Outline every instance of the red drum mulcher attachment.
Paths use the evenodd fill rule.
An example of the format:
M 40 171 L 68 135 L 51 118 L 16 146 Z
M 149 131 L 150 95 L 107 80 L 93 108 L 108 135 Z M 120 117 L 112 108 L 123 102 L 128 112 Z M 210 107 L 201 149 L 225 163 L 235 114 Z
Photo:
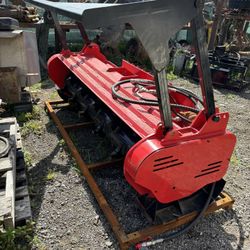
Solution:
M 66 3 L 29 0 L 33 4 L 46 8 L 52 16 L 63 48 L 61 53 L 53 55 L 48 62 L 48 68 L 49 76 L 59 88 L 58 92 L 65 101 L 77 103 L 81 112 L 89 116 L 95 125 L 95 132 L 110 139 L 110 144 L 112 148 L 112 157 L 125 156 L 124 167 L 124 172 L 127 182 L 137 191 L 140 202 L 152 220 L 165 222 L 177 217 L 180 225 L 184 223 L 191 222 L 175 234 L 170 234 L 166 239 L 170 239 L 185 232 L 199 220 L 216 202 L 225 184 L 223 178 L 227 171 L 229 163 L 236 141 L 235 136 L 226 130 L 229 117 L 227 112 L 221 112 L 215 106 L 211 77 L 207 53 L 206 40 L 202 13 L 203 1 L 195 0 L 164 0 L 128 2 L 120 0 L 116 4 L 98 3 Z M 113 64 L 102 54 L 98 45 L 90 41 L 85 30 L 101 27 L 119 27 L 127 23 L 134 29 L 152 64 L 153 72 L 148 72 L 124 60 L 120 66 Z M 193 33 L 193 48 L 195 52 L 202 98 L 190 91 L 168 82 L 165 70 L 167 66 L 169 57 L 169 41 L 174 34 L 190 21 Z M 149 234 L 154 235 L 164 231 L 163 225 L 140 232 L 129 235 L 121 233 L 119 224 L 107 205 L 105 199 L 97 188 L 87 167 L 73 148 L 72 152 L 82 169 L 85 176 L 96 198 L 108 219 L 121 244 L 137 242 Z M 85 43 L 81 51 L 76 53 L 69 50 L 66 43 L 66 38 L 57 19 L 57 14 L 61 14 L 75 20 Z M 71 148 L 73 147 L 62 125 L 59 129 Z M 47 104 L 54 120 L 59 124 L 58 120 Z M 176 228 L 169 223 L 168 229 Z M 186 219 L 180 224 L 183 215 Z

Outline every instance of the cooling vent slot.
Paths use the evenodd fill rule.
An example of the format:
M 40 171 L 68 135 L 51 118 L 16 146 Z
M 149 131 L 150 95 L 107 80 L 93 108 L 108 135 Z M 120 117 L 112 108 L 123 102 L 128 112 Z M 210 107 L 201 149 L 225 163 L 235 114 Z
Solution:
M 153 172 L 154 172 L 170 168 L 184 164 L 182 163 L 184 162 L 180 162 L 179 159 L 174 159 L 173 156 L 169 156 L 165 157 L 154 160 L 154 164 L 153 168 L 154 166 Z
M 201 170 L 201 174 L 200 174 L 194 177 L 197 178 L 201 177 L 217 172 L 221 170 L 219 169 L 221 166 L 222 161 L 217 161 L 219 162 L 213 162 L 215 163 L 208 164 L 208 168 Z

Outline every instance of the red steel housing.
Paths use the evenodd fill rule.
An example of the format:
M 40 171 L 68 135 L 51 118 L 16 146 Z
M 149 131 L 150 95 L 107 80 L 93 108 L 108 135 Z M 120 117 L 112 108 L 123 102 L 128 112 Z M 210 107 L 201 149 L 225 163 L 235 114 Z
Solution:
M 48 63 L 49 76 L 59 88 L 63 89 L 65 80 L 72 72 L 86 86 L 110 109 L 141 138 L 128 152 L 125 158 L 124 165 L 124 173 L 127 180 L 130 184 L 139 194 L 144 195 L 146 194 L 162 203 L 167 203 L 187 197 L 210 183 L 218 181 L 223 178 L 226 173 L 229 163 L 236 141 L 235 136 L 226 129 L 229 117 L 227 112 L 221 113 L 217 108 L 215 116 L 206 119 L 204 111 L 199 113 L 189 126 L 178 120 L 173 119 L 173 129 L 165 133 L 162 128 L 159 110 L 158 107 L 147 106 L 122 102 L 114 99 L 112 95 L 111 86 L 117 82 L 122 80 L 139 78 L 153 80 L 154 78 L 151 74 L 133 65 L 126 61 L 123 61 L 121 67 L 115 65 L 106 59 L 106 58 L 100 51 L 98 45 L 92 43 L 83 48 L 81 52 L 76 53 L 66 50 L 51 57 Z M 192 107 L 194 104 L 185 96 L 170 89 L 169 95 L 179 104 Z M 121 88 L 122 94 L 130 98 L 135 98 L 131 88 Z

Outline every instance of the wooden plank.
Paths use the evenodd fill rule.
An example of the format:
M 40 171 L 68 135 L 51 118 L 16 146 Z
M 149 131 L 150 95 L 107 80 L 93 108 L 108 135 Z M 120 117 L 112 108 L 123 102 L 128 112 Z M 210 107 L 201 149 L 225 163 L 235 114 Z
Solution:
M 13 118 L 7 118 L 1 119 L 0 117 L 0 133 L 2 134 L 6 134 L 8 137 L 8 135 L 10 131 L 10 125 L 12 124 L 16 124 L 16 118 L 12 117 Z
M 9 157 L 3 157 L 5 158 L 0 158 L 0 172 L 5 172 L 9 170 L 12 170 L 13 166 L 11 161 Z
M 6 218 L 4 218 L 4 224 L 5 228 L 14 228 L 15 226 L 15 198 L 16 178 L 16 141 L 17 125 L 15 117 L 12 124 L 10 124 L 9 129 L 9 138 L 11 146 L 12 146 L 8 156 L 11 162 L 13 167 L 12 170 L 7 171 L 6 176 L 6 190 L 5 197 L 11 199 L 11 215 Z
M 3 197 L 5 197 L 5 190 L 0 190 L 0 198 Z
M 8 124 L 6 125 L 11 124 L 16 122 L 16 118 L 12 117 L 10 118 L 8 118 L 0 119 L 0 125 L 6 124 Z
M 14 176 L 14 172 L 15 171 L 11 170 L 7 172 L 6 181 L 6 195 L 5 193 L 6 198 L 10 198 L 11 200 L 11 212 L 9 217 L 8 215 L 8 219 L 5 218 L 4 224 L 6 228 L 14 228 L 15 226 L 15 220 L 14 222 L 15 214 L 15 185 Z
M 21 138 L 20 129 L 18 124 L 17 123 L 17 127 L 16 142 L 16 148 L 18 149 L 22 149 L 23 148 Z
M 3 189 L 3 186 L 5 191 L 6 176 L 6 171 L 4 174 L 0 173 L 0 188 Z
M 20 132 L 17 132 L 16 137 L 17 140 L 21 140 L 21 137 Z
M 12 202 L 11 197 L 1 197 L 0 200 L 0 205 L 1 203 L 0 210 L 0 217 L 4 216 L 3 217 L 3 219 L 6 215 L 7 216 L 11 215 L 12 206 Z
M 26 182 L 27 180 L 26 174 L 24 170 L 22 171 L 20 171 L 16 177 L 16 182 L 17 184 L 21 182 Z
M 17 158 L 16 172 L 17 170 L 18 172 L 18 174 L 21 170 L 25 170 L 25 163 L 24 158 Z
M 17 224 L 18 224 L 22 221 L 32 220 L 32 214 L 31 209 L 29 196 L 25 196 L 23 199 L 19 200 L 16 201 L 16 217 L 15 219 Z
M 17 133 L 16 120 L 15 123 L 11 124 L 10 127 L 9 134 L 9 138 L 12 142 L 12 146 L 13 146 L 15 150 L 16 148 L 16 143 Z
M 16 200 L 24 197 L 29 195 L 28 188 L 29 187 L 25 185 L 25 186 L 18 187 L 16 188 L 16 192 L 15 196 Z
M 16 148 L 18 149 L 22 149 L 23 148 L 22 141 L 21 140 L 17 140 Z

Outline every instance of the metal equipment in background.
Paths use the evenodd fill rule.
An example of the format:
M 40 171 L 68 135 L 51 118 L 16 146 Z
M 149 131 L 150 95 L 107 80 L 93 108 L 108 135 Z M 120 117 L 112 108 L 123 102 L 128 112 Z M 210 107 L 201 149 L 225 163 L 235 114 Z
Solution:
M 170 239 L 185 232 L 196 223 L 222 191 L 225 183 L 223 177 L 226 173 L 236 140 L 235 136 L 226 129 L 229 117 L 228 112 L 220 112 L 215 105 L 203 25 L 202 8 L 202 1 L 191 0 L 156 0 L 122 4 L 64 3 L 56 3 L 43 0 L 39 1 L 29 0 L 29 2 L 46 9 L 50 13 L 60 38 L 62 46 L 62 52 L 51 57 L 48 62 L 48 69 L 49 75 L 56 85 L 59 93 L 65 101 L 78 103 L 79 110 L 91 119 L 95 124 L 94 132 L 109 138 L 111 143 L 113 158 L 124 156 L 124 175 L 129 184 L 137 191 L 140 202 L 153 221 L 158 222 L 166 222 L 177 216 L 182 216 L 195 211 L 199 213 L 191 222 L 179 231 L 166 236 Z M 152 63 L 154 70 L 154 75 L 124 60 L 120 67 L 113 64 L 102 54 L 98 45 L 89 40 L 85 28 L 121 26 L 128 23 L 134 28 Z M 190 91 L 173 85 L 166 78 L 165 69 L 168 63 L 169 53 L 168 41 L 190 20 L 193 32 L 193 38 L 202 95 L 202 99 Z M 77 21 L 84 43 L 83 49 L 79 52 L 73 52 L 68 49 L 65 35 L 60 26 L 57 17 L 58 13 Z M 99 203 L 103 202 L 89 173 L 83 165 L 82 169 Z M 103 210 L 109 221 L 114 221 L 106 206 Z M 67 136 L 64 129 L 59 129 L 72 147 L 72 143 Z M 49 104 L 47 104 L 50 113 L 55 121 L 59 124 Z M 113 223 L 112 228 L 117 232 L 118 223 Z M 82 162 L 77 153 L 73 150 L 77 161 Z M 118 233 L 121 243 L 125 240 Z
M 216 11 L 212 22 L 211 20 L 212 27 L 211 32 L 208 28 L 209 54 L 209 59 L 212 81 L 214 85 L 225 88 L 232 89 L 239 91 L 249 84 L 250 80 L 249 76 L 250 50 L 250 2 L 243 0 L 232 1 L 218 0 L 216 3 Z M 175 39 L 177 48 L 174 57 L 174 63 L 175 73 L 196 80 L 199 78 L 197 70 L 197 65 L 195 56 L 188 45 L 190 45 L 190 38 L 192 34 L 189 28 L 184 34 L 184 29 L 182 29 L 182 38 L 178 37 Z
M 241 57 L 241 55 L 237 52 L 232 52 L 226 51 L 226 46 L 217 46 L 214 51 L 210 51 L 208 55 L 209 55 L 209 60 L 212 80 L 213 84 L 217 86 L 234 90 L 239 91 L 241 90 L 249 84 L 249 72 L 250 58 L 245 57 Z M 188 53 L 183 56 L 185 57 L 182 65 L 181 74 L 189 78 L 191 78 L 197 81 L 199 77 L 197 69 L 197 65 L 195 55 Z
M 250 1 L 248 0 L 229 0 L 229 8 L 234 9 L 250 9 Z

